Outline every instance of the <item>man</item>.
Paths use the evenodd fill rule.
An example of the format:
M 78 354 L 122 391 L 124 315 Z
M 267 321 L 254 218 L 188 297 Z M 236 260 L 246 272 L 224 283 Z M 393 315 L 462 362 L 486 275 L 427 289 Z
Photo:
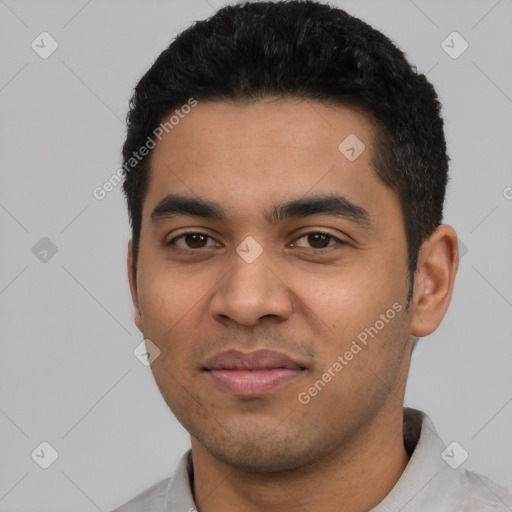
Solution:
M 142 511 L 399 511 L 512 510 L 512 494 L 484 477 L 447 464 L 441 455 L 445 447 L 425 413 L 402 406 L 414 340 L 432 333 L 441 322 L 451 299 L 458 264 L 457 235 L 451 226 L 441 224 L 448 165 L 439 101 L 431 84 L 408 64 L 402 52 L 385 36 L 341 10 L 313 2 L 264 2 L 225 7 L 209 20 L 194 23 L 163 52 L 136 87 L 128 119 L 128 133 L 123 149 L 126 193 L 133 233 L 128 253 L 128 270 L 137 326 L 144 335 L 154 376 L 164 399 L 191 436 L 191 451 L 184 455 L 172 479 L 163 480 L 116 510 L 121 512 Z

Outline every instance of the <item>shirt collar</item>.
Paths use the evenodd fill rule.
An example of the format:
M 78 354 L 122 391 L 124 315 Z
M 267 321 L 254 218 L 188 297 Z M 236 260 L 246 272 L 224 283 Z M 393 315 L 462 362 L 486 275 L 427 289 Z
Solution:
M 429 417 L 424 412 L 410 408 L 405 407 L 403 420 L 404 444 L 410 456 L 409 462 L 398 481 L 387 496 L 370 512 L 388 512 L 416 510 L 421 510 L 420 501 L 424 507 L 424 510 L 432 510 L 432 498 L 431 493 L 433 488 L 429 485 L 441 475 L 450 477 L 446 470 L 451 470 L 441 456 L 444 445 Z M 448 496 L 443 495 L 443 504 Z

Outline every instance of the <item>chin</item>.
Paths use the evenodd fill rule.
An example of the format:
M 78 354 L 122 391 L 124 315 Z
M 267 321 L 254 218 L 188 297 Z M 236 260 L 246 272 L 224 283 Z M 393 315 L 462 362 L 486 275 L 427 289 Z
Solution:
M 206 439 L 202 436 L 198 437 L 198 441 L 213 458 L 233 468 L 250 473 L 274 473 L 292 471 L 311 465 L 328 456 L 332 451 L 332 447 L 327 444 L 325 438 L 321 440 L 306 439 L 299 433 L 293 432 L 285 433 L 281 431 L 266 433 L 257 437 L 248 438 L 247 434 L 226 436 L 221 439 Z
M 304 458 L 299 455 L 296 455 L 289 452 L 285 454 L 281 453 L 275 453 L 269 454 L 259 446 L 249 445 L 243 445 L 240 450 L 233 452 L 222 450 L 214 450 L 207 448 L 210 454 L 218 460 L 229 466 L 245 472 L 254 473 L 275 473 L 293 470 L 297 470 L 300 466 L 304 465 Z

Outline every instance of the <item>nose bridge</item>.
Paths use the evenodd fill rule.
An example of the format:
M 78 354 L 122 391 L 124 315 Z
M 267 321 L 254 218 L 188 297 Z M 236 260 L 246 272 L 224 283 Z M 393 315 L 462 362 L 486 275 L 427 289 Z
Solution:
M 259 252 L 249 241 L 240 244 L 233 259 L 232 271 L 228 277 L 232 289 L 238 293 L 243 293 L 245 288 L 253 291 L 252 295 L 255 297 L 260 294 L 267 294 L 269 288 L 274 286 L 275 275 L 271 270 L 272 263 L 268 250 L 263 251 L 263 247 Z
M 278 270 L 272 268 L 273 261 L 268 250 L 264 250 L 260 245 L 256 246 L 255 241 L 247 239 L 238 246 L 233 256 L 231 269 L 227 274 L 221 286 L 214 295 L 211 302 L 211 315 L 218 317 L 228 317 L 239 324 L 252 325 L 257 322 L 259 318 L 270 315 L 285 318 L 291 314 L 291 301 L 285 285 L 278 277 Z

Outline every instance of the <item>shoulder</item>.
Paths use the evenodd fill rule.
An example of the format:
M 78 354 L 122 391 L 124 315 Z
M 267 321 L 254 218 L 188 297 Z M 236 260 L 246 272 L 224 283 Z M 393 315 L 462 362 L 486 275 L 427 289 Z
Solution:
M 499 485 L 488 478 L 477 473 L 466 470 L 461 474 L 463 497 L 462 499 L 464 507 L 461 509 L 465 512 L 476 512 L 484 511 L 507 512 L 512 511 L 512 492 L 508 489 Z
M 447 448 L 437 432 L 431 420 L 424 412 L 405 408 L 404 413 L 404 444 L 410 456 L 409 462 L 398 482 L 385 499 L 375 510 L 375 512 L 407 511 L 458 512 L 512 512 L 512 492 L 480 474 L 464 468 L 460 465 L 452 467 L 443 456 Z
M 165 498 L 172 480 L 170 477 L 155 484 L 136 496 L 132 499 L 111 512 L 159 512 L 164 509 L 160 507 L 165 504 L 164 503 Z

